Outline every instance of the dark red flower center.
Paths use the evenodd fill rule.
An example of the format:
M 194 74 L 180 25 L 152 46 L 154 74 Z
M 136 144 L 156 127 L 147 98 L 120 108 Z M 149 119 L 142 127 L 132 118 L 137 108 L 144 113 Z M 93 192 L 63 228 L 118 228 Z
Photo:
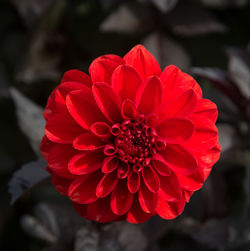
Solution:
M 166 145 L 159 138 L 155 129 L 146 122 L 144 116 L 139 116 L 137 119 L 125 120 L 122 123 L 113 125 L 112 129 L 112 133 L 114 136 L 114 145 L 116 150 L 116 154 L 119 159 L 124 162 L 133 166 L 134 171 L 141 171 L 143 167 L 148 165 L 150 163 L 151 159 L 159 150 L 163 150 Z

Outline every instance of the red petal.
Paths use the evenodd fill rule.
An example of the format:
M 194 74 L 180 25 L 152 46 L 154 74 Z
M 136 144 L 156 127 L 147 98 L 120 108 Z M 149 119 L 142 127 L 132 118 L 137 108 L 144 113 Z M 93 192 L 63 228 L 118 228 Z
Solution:
M 112 155 L 116 154 L 117 150 L 115 147 L 115 146 L 108 144 L 106 146 L 105 144 L 104 150 L 104 154 L 108 156 L 114 156 Z
M 91 132 L 98 137 L 106 139 L 110 138 L 111 134 L 110 132 L 111 130 L 110 126 L 107 123 L 103 122 L 97 122 L 93 124 L 92 124 L 90 128 Z
M 66 106 L 65 101 L 59 91 L 57 87 L 51 94 L 49 98 L 48 97 L 48 101 L 43 113 L 43 115 L 46 121 L 47 120 L 52 119 L 56 114 L 60 113 L 64 112 L 63 113 L 67 112 L 67 110 Z
M 44 116 L 46 120 L 50 120 L 48 119 L 52 118 L 59 113 L 63 113 L 68 112 L 66 106 L 65 100 L 67 95 L 71 92 L 77 90 L 89 90 L 89 88 L 84 85 L 80 83 L 74 82 L 67 82 L 60 84 L 52 93 L 49 98 L 45 109 L 44 112 Z
M 176 173 L 187 175 L 193 173 L 197 168 L 197 163 L 194 157 L 183 148 L 181 146 L 175 145 L 168 145 L 166 149 L 163 151 L 161 153 L 170 168 Z
M 146 122 L 149 126 L 154 127 L 156 127 L 157 126 L 159 122 L 159 118 L 158 115 L 154 114 L 148 114 L 146 117 Z
M 72 182 L 72 180 L 71 179 L 67 179 L 59 176 L 54 173 L 51 169 L 47 168 L 46 170 L 52 175 L 52 183 L 57 191 L 63 195 L 68 196 L 68 193 L 69 187 Z
M 161 72 L 159 65 L 156 60 L 150 52 L 145 49 L 143 45 L 138 45 L 133 48 L 125 55 L 124 59 L 127 64 L 132 66 L 137 72 L 140 76 L 142 80 L 149 76 L 155 75 L 159 76 Z
M 80 134 L 84 131 L 83 130 L 74 120 L 68 113 L 63 113 L 55 115 L 54 114 L 53 118 L 49 119 L 45 127 L 45 133 L 48 138 L 52 141 L 56 143 L 72 143 L 75 138 Z
M 146 221 L 152 216 L 154 215 L 150 213 L 145 213 L 142 209 L 139 203 L 139 199 L 135 198 L 133 204 L 131 208 L 127 214 L 127 221 L 131 223 L 136 223 L 136 224 L 145 222 Z
M 164 102 L 163 108 L 160 111 L 158 115 L 161 120 L 171 117 L 183 117 L 193 112 L 196 107 L 197 103 L 197 96 L 193 90 L 192 89 L 182 88 L 178 88 L 178 89 L 170 93 L 163 102 Z
M 165 95 L 167 95 L 172 91 L 177 88 L 182 87 L 191 87 L 199 98 L 203 97 L 202 96 L 202 92 L 200 87 L 194 79 L 189 75 L 183 72 L 175 66 L 173 65 L 169 65 L 171 66 L 166 67 L 162 73 L 161 74 L 160 78 L 162 83 L 164 96 Z M 165 100 L 165 97 L 162 98 Z
M 215 146 L 218 141 L 218 131 L 216 127 L 212 121 L 204 117 L 192 117 L 192 121 L 195 127 L 194 133 L 193 134 L 191 138 L 183 144 L 186 148 L 195 151 L 204 151 L 208 150 L 214 146 Z
M 129 192 L 133 194 L 137 192 L 140 186 L 140 175 L 136 172 L 131 171 L 129 175 L 128 176 L 127 184 Z
M 117 177 L 120 179 L 125 179 L 128 175 L 130 169 L 128 164 L 127 164 L 123 162 L 119 162 L 117 172 Z
M 73 69 L 66 72 L 63 77 L 61 83 L 68 82 L 77 82 L 85 85 L 89 87 L 93 86 L 92 85 L 92 82 L 89 76 L 85 73 L 81 71 Z
M 113 136 L 118 136 L 121 132 L 121 128 L 119 123 L 114 124 L 111 128 L 111 132 Z
M 207 168 L 203 170 L 203 175 L 204 181 L 207 179 L 210 174 L 212 170 L 212 168 Z
M 175 202 L 169 202 L 160 197 L 158 199 L 158 205 L 156 211 L 160 217 L 164 218 L 165 219 L 173 219 L 180 215 L 183 211 L 185 206 L 185 197 L 183 194 L 181 198 L 179 201 Z
M 84 204 L 88 204 L 93 202 L 97 200 L 98 199 L 96 195 L 96 188 L 102 177 L 101 173 L 99 172 L 95 172 L 88 175 L 83 176 L 78 178 L 73 181 L 69 188 L 69 196 L 72 201 L 77 203 Z
M 69 160 L 78 152 L 74 150 L 71 145 L 65 144 L 55 144 L 50 150 L 48 154 L 48 164 L 51 170 L 56 174 L 62 177 L 68 178 L 71 179 L 75 177 L 75 176 L 70 173 L 68 169 L 68 166 Z
M 109 157 L 105 158 L 103 163 L 102 170 L 103 173 L 109 173 L 114 171 L 118 166 L 119 161 L 118 160 L 116 156 L 112 156 L 114 157 Z
M 144 84 L 140 86 L 137 92 L 136 99 L 136 104 L 138 108 L 138 111 L 142 113 L 147 114 L 155 112 L 157 110 L 161 103 L 162 94 L 162 90 L 161 83 L 159 78 L 155 76 L 152 76 L 146 80 Z
M 161 155 L 157 154 L 153 156 L 152 165 L 159 174 L 163 176 L 169 176 L 171 174 L 171 170 L 168 166 L 166 162 Z
M 99 109 L 94 99 L 90 88 L 89 90 L 89 87 L 87 91 L 80 90 L 71 92 L 67 97 L 66 101 L 67 107 L 70 113 L 75 120 L 84 128 L 88 130 L 90 125 L 98 121 L 103 121 L 107 120 L 105 118 Z
M 179 175 L 178 174 L 178 179 L 180 184 L 182 188 L 192 191 L 194 191 L 198 190 L 203 186 L 204 180 L 205 180 L 202 172 L 198 169 L 192 174 L 187 176 Z
M 68 165 L 69 171 L 74 174 L 78 175 L 82 175 L 90 173 L 95 171 L 99 169 L 101 169 L 101 167 L 104 157 L 103 153 L 95 152 L 87 152 L 85 153 L 81 153 L 74 156 L 70 161 Z
M 73 205 L 75 209 L 82 217 L 86 219 L 103 223 L 114 221 L 119 219 L 121 217 L 114 214 L 113 213 L 110 208 L 110 196 L 103 198 L 96 201 L 90 204 L 85 205 L 83 204 L 79 204 L 73 203 Z
M 121 115 L 120 109 L 121 105 L 119 99 L 113 91 L 110 85 L 109 85 L 105 83 L 95 83 L 92 88 L 95 99 L 100 109 L 106 117 L 108 119 L 112 122 L 119 122 L 122 120 Z
M 170 119 L 167 119 L 160 123 L 160 124 L 156 129 L 158 133 L 159 136 L 163 137 L 166 141 L 168 143 L 179 144 L 184 142 L 188 140 L 192 135 L 194 131 L 194 126 L 192 122 L 192 121 L 186 119 L 178 118 L 174 118 Z
M 212 101 L 205 99 L 200 99 L 194 112 L 194 116 L 202 116 L 206 117 L 211 120 L 211 121 L 215 123 L 216 121 L 218 116 L 218 112 L 216 104 L 215 105 Z
M 89 68 L 89 72 L 91 76 L 93 83 L 98 82 L 105 82 L 109 84 L 111 83 L 111 77 L 113 73 L 113 72 L 119 65 L 124 64 L 124 60 L 120 57 L 115 55 L 105 55 L 98 58 L 93 61 Z
M 129 100 L 125 100 L 122 104 L 121 113 L 123 118 L 126 119 L 132 119 L 136 117 L 137 113 L 136 107 L 134 103 L 133 102 Z
M 158 195 L 167 201 L 177 201 L 181 198 L 182 192 L 179 181 L 178 180 L 174 173 L 173 174 L 172 172 L 170 176 L 159 176 L 160 180 L 160 188 L 158 192 Z
M 89 88 L 85 85 L 81 83 L 73 82 L 67 82 L 60 84 L 57 88 L 60 94 L 65 101 L 67 96 L 70 92 L 80 90 L 87 92 L 91 91 L 90 90 L 90 88 Z
M 40 147 L 41 153 L 44 159 L 48 161 L 48 158 L 50 150 L 57 144 L 49 140 L 47 136 L 45 135 L 42 139 Z
M 157 194 L 152 192 L 143 184 L 141 184 L 138 194 L 138 197 L 140 205 L 144 212 L 149 213 L 155 213 L 155 209 L 157 205 L 158 200 L 158 196 Z
M 127 65 L 122 65 L 118 67 L 117 67 L 112 76 L 112 86 L 117 95 L 122 99 L 120 100 L 130 99 L 131 101 L 135 101 L 135 98 L 137 90 L 141 83 L 141 80 L 139 76 L 135 70 L 131 67 Z
M 183 190 L 185 198 L 185 201 L 188 203 L 190 200 L 191 195 L 192 197 L 193 192 L 192 191 L 184 190 Z
M 213 166 L 219 159 L 221 150 L 220 147 L 219 142 L 217 142 L 217 144 L 212 148 L 204 152 L 193 152 L 194 156 L 195 156 L 198 163 L 202 168 L 209 168 Z
M 114 213 L 118 215 L 122 215 L 126 213 L 131 207 L 133 200 L 133 195 L 129 192 L 125 181 L 122 181 L 120 180 L 115 189 L 112 193 L 111 196 L 111 209 L 113 212 Z
M 155 193 L 159 190 L 160 184 L 159 178 L 158 175 L 151 166 L 145 166 L 142 171 L 142 176 L 145 183 L 148 188 L 151 192 Z
M 96 150 L 104 147 L 105 143 L 97 137 L 95 135 L 85 132 L 87 133 L 83 133 L 76 138 L 73 143 L 73 147 L 78 150 Z
M 105 197 L 112 192 L 115 188 L 118 182 L 115 171 L 111 173 L 105 174 L 97 186 L 96 191 L 96 196 L 100 198 Z

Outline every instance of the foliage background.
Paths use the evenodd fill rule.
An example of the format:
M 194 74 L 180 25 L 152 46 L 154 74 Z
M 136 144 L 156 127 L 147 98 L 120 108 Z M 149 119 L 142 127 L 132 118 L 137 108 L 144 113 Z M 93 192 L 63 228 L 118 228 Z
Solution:
M 112 250 L 118 251 L 149 250 L 159 250 L 176 251 L 180 250 L 205 251 L 220 250 L 241 251 L 250 250 L 250 220 L 249 216 L 250 194 L 250 48 L 250 6 L 248 0 L 140 0 L 136 1 L 108 0 L 0 0 L 0 108 L 1 119 L 0 128 L 0 250 L 23 250 L 28 251 L 47 250 Z M 156 217 L 145 224 L 138 226 L 122 223 L 101 226 L 84 221 L 73 212 L 69 201 L 58 194 L 53 188 L 44 170 L 44 162 L 40 160 L 39 144 L 43 131 L 44 122 L 41 116 L 42 108 L 45 104 L 50 93 L 59 82 L 63 72 L 74 67 L 87 72 L 91 61 L 102 54 L 113 53 L 122 56 L 137 43 L 143 43 L 158 59 L 162 67 L 171 64 L 175 64 L 196 77 L 203 88 L 205 97 L 211 98 L 219 107 L 219 117 L 218 124 L 223 152 L 221 158 L 202 189 L 193 196 L 183 215 L 172 222 L 163 221 Z

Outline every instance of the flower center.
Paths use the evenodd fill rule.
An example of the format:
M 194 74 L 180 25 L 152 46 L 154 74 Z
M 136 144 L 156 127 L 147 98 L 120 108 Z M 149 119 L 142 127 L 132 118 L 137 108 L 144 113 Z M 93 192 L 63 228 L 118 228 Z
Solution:
M 126 162 L 124 163 L 132 164 L 135 171 L 139 171 L 143 169 L 142 168 L 150 163 L 152 157 L 157 153 L 159 149 L 158 149 L 161 143 L 158 137 L 155 129 L 146 123 L 144 117 L 141 117 L 136 120 L 126 120 L 119 124 L 115 124 L 112 128 L 112 133 L 115 137 L 114 141 L 115 147 L 117 151 L 117 155 L 121 161 Z

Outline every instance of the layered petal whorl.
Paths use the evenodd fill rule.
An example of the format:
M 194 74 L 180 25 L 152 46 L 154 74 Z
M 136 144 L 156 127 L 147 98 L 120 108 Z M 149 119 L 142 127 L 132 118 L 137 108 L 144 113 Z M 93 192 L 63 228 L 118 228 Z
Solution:
M 41 151 L 48 164 L 47 170 L 52 174 L 52 182 L 57 190 L 71 200 L 76 211 L 84 218 L 99 222 L 107 222 L 121 220 L 126 220 L 132 223 L 142 223 L 157 214 L 165 219 L 172 219 L 181 214 L 194 191 L 200 189 L 220 155 L 220 146 L 218 140 L 218 132 L 215 124 L 218 114 L 216 105 L 209 100 L 203 99 L 200 87 L 194 79 L 174 66 L 168 66 L 162 72 L 155 58 L 141 45 L 137 45 L 122 58 L 115 55 L 105 55 L 94 60 L 89 69 L 90 76 L 78 70 L 71 70 L 65 73 L 60 85 L 52 92 L 44 112 L 44 116 L 46 120 L 45 135 L 41 144 Z

